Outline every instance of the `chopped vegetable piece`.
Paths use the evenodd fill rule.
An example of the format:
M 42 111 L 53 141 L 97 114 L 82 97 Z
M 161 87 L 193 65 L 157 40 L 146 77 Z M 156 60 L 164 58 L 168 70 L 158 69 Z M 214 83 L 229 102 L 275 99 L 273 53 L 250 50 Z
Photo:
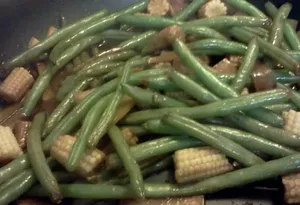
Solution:
M 0 163 L 4 163 L 14 159 L 18 157 L 23 153 L 20 147 L 19 146 L 17 141 L 12 131 L 9 127 L 6 127 L 0 126 L 0 149 Z
M 32 37 L 29 42 L 28 44 L 28 48 L 31 48 L 38 44 L 40 42 L 37 38 L 33 37 Z
M 82 176 L 87 177 L 91 174 L 104 162 L 105 154 L 101 151 L 95 148 L 87 150 L 85 155 L 80 162 L 76 170 L 76 172 Z M 55 159 L 61 164 L 64 165 L 66 164 L 73 145 L 75 143 L 76 139 L 75 137 L 69 136 L 59 136 L 58 139 L 53 142 L 51 149 L 51 156 Z
M 19 102 L 21 99 L 26 93 L 30 88 L 34 82 L 34 80 L 31 74 L 25 69 L 21 67 L 19 67 L 14 69 L 11 73 L 4 81 L 0 86 L 0 96 L 4 99 L 9 102 Z
M 284 129 L 300 136 L 300 129 L 299 124 L 300 116 L 300 112 L 298 112 L 294 110 L 290 110 L 289 112 L 285 112 L 283 113 L 283 117 L 285 122 Z
M 88 89 L 90 90 L 82 91 L 81 91 L 74 95 L 75 102 L 78 104 L 83 101 L 86 97 L 92 93 L 95 89 Z
M 49 37 L 50 36 L 57 31 L 57 28 L 53 27 L 55 26 L 50 26 L 48 29 L 47 36 Z
M 147 8 L 149 13 L 154 16 L 164 16 L 168 13 L 170 9 L 170 5 L 168 1 L 169 0 L 150 0 L 150 1 Z
M 284 186 L 284 196 L 286 203 L 291 204 L 300 203 L 300 197 L 299 193 L 300 183 L 300 173 L 293 173 L 282 177 L 282 182 Z
M 228 74 L 236 73 L 237 69 L 238 69 L 238 65 L 235 63 L 230 62 L 227 58 L 224 58 L 223 60 L 219 62 L 215 65 L 212 67 L 214 68 L 212 68 L 215 73 L 219 73 Z
M 170 5 L 170 13 L 172 16 L 176 16 L 176 14 L 180 12 L 185 8 L 186 4 L 186 0 L 168 0 L 168 1 Z
M 27 140 L 29 128 L 31 124 L 31 122 L 27 121 L 20 121 L 16 123 L 13 130 L 16 138 L 19 145 L 23 150 L 26 149 L 27 144 Z
M 192 148 L 176 151 L 174 156 L 175 170 L 175 178 L 178 183 L 188 183 L 198 181 L 228 172 L 233 171 L 233 166 L 229 162 L 225 155 L 224 155 L 217 150 L 213 148 L 209 147 L 202 147 L 198 148 Z
M 206 18 L 218 16 L 223 16 L 227 15 L 227 6 L 220 0 L 211 0 L 202 6 L 198 13 L 199 18 Z

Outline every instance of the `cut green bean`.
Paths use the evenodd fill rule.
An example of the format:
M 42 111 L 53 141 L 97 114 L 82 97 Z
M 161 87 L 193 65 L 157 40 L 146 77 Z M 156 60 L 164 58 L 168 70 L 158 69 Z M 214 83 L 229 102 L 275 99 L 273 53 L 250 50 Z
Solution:
M 73 172 L 77 167 L 80 161 L 84 155 L 86 150 L 87 150 L 87 145 L 88 137 L 91 133 L 99 121 L 108 103 L 108 100 L 110 100 L 112 96 L 112 94 L 110 94 L 102 98 L 93 106 L 87 114 L 83 122 L 83 123 L 79 136 L 73 146 L 67 162 L 66 167 L 68 171 Z
M 203 5 L 206 3 L 206 0 L 195 0 L 190 3 L 190 4 L 186 6 L 186 8 L 175 16 L 174 19 L 179 21 L 183 21 L 187 19 L 196 13 L 199 9 Z
M 185 137 L 179 136 L 167 136 L 169 137 L 165 137 L 150 141 L 144 142 L 130 148 L 133 157 L 137 162 L 141 162 L 145 160 L 150 159 L 154 157 L 162 156 L 166 154 L 171 153 L 175 151 L 187 148 L 198 147 L 203 145 L 203 144 L 200 140 L 184 136 Z M 123 166 L 122 161 L 118 155 L 114 153 L 113 153 L 107 156 L 107 166 L 111 169 L 115 169 L 120 168 Z
M 200 85 L 188 77 L 175 71 L 174 71 L 172 72 L 171 73 L 171 80 L 180 88 L 196 99 L 200 102 L 205 104 L 210 103 L 216 101 L 220 100 L 219 99 L 218 97 L 212 94 L 205 88 Z
M 250 76 L 254 67 L 255 64 L 258 57 L 259 49 L 256 38 L 255 38 L 251 40 L 248 46 L 248 49 L 245 56 L 243 58 L 242 63 L 240 67 L 237 72 L 237 74 L 231 85 L 231 87 L 239 93 L 242 92 L 243 89 L 246 85 L 247 79 L 251 77 Z
M 298 37 L 296 32 L 295 31 L 288 22 L 285 22 L 284 27 L 284 35 L 289 45 L 292 49 L 292 50 L 299 51 L 300 51 L 300 40 Z M 278 10 L 275 5 L 270 2 L 267 2 L 265 5 L 266 10 L 269 15 L 273 18 L 275 17 L 278 12 Z
M 279 9 L 277 13 L 274 17 L 272 27 L 270 31 L 269 42 L 273 45 L 277 47 L 280 47 L 283 40 L 283 31 L 284 25 L 286 22 L 286 20 L 292 8 L 292 5 L 288 3 L 284 3 Z
M 138 87 L 134 87 L 123 83 L 122 87 L 123 91 L 131 97 L 138 103 L 142 105 L 158 107 L 184 107 L 188 106 L 186 104 L 179 101 L 170 97 L 162 95 L 163 94 L 153 92 L 150 90 L 143 89 Z
M 73 56 L 77 56 L 78 55 L 83 51 L 89 47 L 98 43 L 102 42 L 105 39 L 100 35 L 97 35 L 93 36 L 89 36 L 80 40 L 74 45 L 73 45 L 67 49 L 63 52 L 61 54 L 57 59 L 52 59 L 55 63 L 56 65 L 60 66 L 60 65 L 68 63 L 69 61 L 73 59 Z
M 61 52 L 63 51 L 74 43 L 83 38 L 93 34 L 98 33 L 116 24 L 117 22 L 117 18 L 125 14 L 127 14 L 139 12 L 145 9 L 147 5 L 148 1 L 149 0 L 144 0 L 124 10 L 112 14 L 108 16 L 93 22 L 93 23 L 81 28 L 80 30 L 73 35 L 70 35 L 65 39 L 55 46 L 50 55 L 50 59 L 57 59 Z
M 35 108 L 44 92 L 47 88 L 48 87 L 55 72 L 56 67 L 52 66 L 54 65 L 50 63 L 48 63 L 45 69 L 42 73 L 38 78 L 31 89 L 28 93 L 25 99 L 23 107 L 23 111 L 24 115 L 29 116 L 30 116 Z
M 108 132 L 109 136 L 113 143 L 116 150 L 116 151 L 122 160 L 125 168 L 129 176 L 130 180 L 130 184 L 134 193 L 135 196 L 140 198 L 144 198 L 145 197 L 145 193 L 143 181 L 143 177 L 140 169 L 135 159 L 134 159 L 127 143 L 122 135 L 122 134 L 118 127 L 114 126 L 112 126 Z
M 124 94 L 121 87 L 122 84 L 126 83 L 130 75 L 131 70 L 133 67 L 137 67 L 146 65 L 149 58 L 148 57 L 144 57 L 144 58 L 129 61 L 125 64 L 124 69 L 120 78 L 118 82 L 117 89 L 112 99 L 112 101 L 106 109 L 101 117 L 101 120 L 97 125 L 91 134 L 88 139 L 88 145 L 91 147 L 95 147 L 103 136 L 104 136 L 113 120 L 116 112 L 119 106 L 124 95 Z
M 283 112 L 293 110 L 299 110 L 299 108 L 293 103 L 287 103 L 283 104 L 278 104 L 267 106 L 265 107 L 270 110 L 271 110 L 276 113 L 280 115 L 282 115 Z
M 87 17 L 68 26 L 64 28 L 59 30 L 35 46 L 28 50 L 22 53 L 9 62 L 8 63 L 5 67 L 12 68 L 19 66 L 22 66 L 37 58 L 39 56 L 46 51 L 51 48 L 61 40 L 66 37 L 85 26 L 89 25 L 105 16 L 109 12 L 105 9 L 103 9 L 93 15 Z
M 217 52 L 225 53 L 226 54 L 239 55 L 243 55 L 245 54 L 247 50 L 247 46 L 246 46 L 243 44 L 232 41 L 216 39 L 203 39 L 205 40 L 200 40 L 187 44 L 188 47 L 193 51 L 199 51 L 200 52 L 204 50 L 204 52 L 207 51 L 213 51 L 217 50 Z
M 123 42 L 120 44 L 119 44 L 118 48 L 122 50 L 127 49 L 134 49 L 139 47 L 140 46 L 145 45 L 145 41 L 146 41 L 152 37 L 156 32 L 154 31 L 150 31 L 143 33 L 139 35 L 133 37 L 127 41 Z
M 204 38 L 208 38 L 224 40 L 228 40 L 224 35 L 217 31 L 211 28 L 206 27 L 192 26 L 185 26 L 183 29 L 183 31 L 187 34 L 191 35 L 195 35 Z
M 250 3 L 246 0 L 225 0 L 225 2 L 229 4 L 231 6 L 248 14 L 252 16 L 260 17 L 262 18 L 266 18 L 267 16 L 265 14 L 252 4 Z
M 227 117 L 227 119 L 228 119 L 240 128 L 264 138 L 282 145 L 290 147 L 294 147 L 296 148 L 300 146 L 300 137 L 288 131 L 270 126 L 253 119 L 241 114 L 233 114 Z
M 35 116 L 31 126 L 29 130 L 27 145 L 28 156 L 30 161 L 30 163 L 38 180 L 44 188 L 48 191 L 49 195 L 52 199 L 54 201 L 58 203 L 62 200 L 63 197 L 59 189 L 58 183 L 47 163 L 46 158 L 43 152 L 41 136 L 43 127 L 46 119 L 45 113 L 40 113 Z
M 158 119 L 169 113 L 174 113 L 195 119 L 204 119 L 209 117 L 226 116 L 239 111 L 246 110 L 250 110 L 262 106 L 275 104 L 284 102 L 288 100 L 289 96 L 288 92 L 284 91 L 283 92 L 277 89 L 277 90 L 262 92 L 234 98 L 227 99 L 209 104 L 190 108 L 183 107 L 179 108 L 167 108 L 148 110 L 140 111 L 132 113 L 126 116 L 122 121 L 123 123 L 130 124 L 138 124 L 154 119 Z
M 173 114 L 169 114 L 163 118 L 163 121 L 168 124 L 194 137 L 215 148 L 219 150 L 226 155 L 236 160 L 242 164 L 246 166 L 253 166 L 253 165 L 265 162 L 260 158 L 247 150 L 238 144 L 224 137 L 213 132 L 208 128 L 201 124 L 187 118 L 177 115 Z
M 290 55 L 286 52 L 276 47 L 264 40 L 258 37 L 257 36 L 257 40 L 259 45 L 261 49 L 264 53 L 272 58 L 276 61 L 280 63 L 283 67 L 297 74 L 299 72 L 300 68 L 298 61 L 297 61 Z M 241 41 L 249 43 L 249 42 L 255 35 L 244 30 L 241 28 L 235 27 L 228 30 L 228 32 L 234 37 Z
M 300 107 L 300 93 L 295 90 L 293 90 L 290 88 L 282 84 L 278 83 L 277 86 L 282 89 L 287 90 L 289 91 L 291 100 L 299 109 Z
M 232 89 L 229 85 L 227 85 L 218 79 L 215 74 L 213 74 L 211 70 L 205 63 L 201 62 L 201 60 L 196 58 L 191 52 L 185 44 L 177 39 L 173 45 L 175 51 L 179 56 L 183 63 L 188 67 L 194 71 L 196 76 L 201 82 L 205 86 L 218 96 L 224 98 L 230 98 L 239 96 L 239 94 Z M 283 119 L 279 116 L 275 114 L 270 111 L 263 108 L 259 108 L 248 111 L 248 114 L 266 123 L 279 127 L 283 126 Z
M 255 165 L 251 167 L 240 169 L 204 180 L 192 185 L 182 186 L 171 184 L 145 184 L 146 197 L 151 198 L 174 197 L 178 197 L 209 194 L 217 192 L 226 189 L 240 186 L 285 175 L 299 170 L 300 162 L 300 154 L 296 154 L 289 156 L 274 160 L 261 164 Z M 83 198 L 106 199 L 123 199 L 135 197 L 134 196 L 131 189 L 129 186 L 123 186 L 103 184 L 97 184 L 93 185 L 87 184 L 73 184 L 71 185 L 65 184 L 60 186 L 63 193 L 66 197 L 73 198 Z M 45 196 L 46 194 L 44 190 L 39 187 L 32 189 L 30 194 L 36 196 Z
M 70 110 L 75 104 L 74 96 L 80 91 L 85 89 L 88 87 L 89 83 L 92 79 L 86 79 L 78 84 L 65 98 L 56 108 L 51 114 L 48 118 L 45 124 L 45 129 L 44 127 L 43 135 L 49 134 L 52 130 L 62 119 Z

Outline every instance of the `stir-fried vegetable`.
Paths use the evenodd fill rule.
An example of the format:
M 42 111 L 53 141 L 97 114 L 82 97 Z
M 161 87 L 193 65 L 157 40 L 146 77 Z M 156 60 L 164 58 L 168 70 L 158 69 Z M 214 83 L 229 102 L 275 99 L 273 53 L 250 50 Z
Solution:
M 145 0 L 119 12 L 110 14 L 105 9 L 73 24 L 60 26 L 60 30 L 50 25 L 47 36 L 43 41 L 32 37 L 29 43 L 29 49 L 6 64 L 3 74 L 6 78 L 0 85 L 0 95 L 7 107 L 0 112 L 0 166 L 0 205 L 7 205 L 23 195 L 48 196 L 57 203 L 65 198 L 76 198 L 74 204 L 92 204 L 97 199 L 113 199 L 136 198 L 128 204 L 160 203 L 161 200 L 144 198 L 179 197 L 207 194 L 283 175 L 284 195 L 287 203 L 299 202 L 299 165 L 300 131 L 299 122 L 300 96 L 298 88 L 300 81 L 300 65 L 299 38 L 287 18 L 293 6 L 287 2 L 278 9 L 270 2 L 265 5 L 268 16 L 245 0 L 195 0 L 191 2 L 183 0 Z M 148 176 L 169 169 L 175 178 L 170 183 L 150 184 L 147 180 Z M 31 199 L 18 200 L 19 205 L 39 202 Z M 241 13 L 230 17 L 232 8 Z M 197 203 L 194 196 L 189 203 Z M 198 204 L 204 203 L 201 195 Z M 31 189 L 37 183 L 42 185 Z

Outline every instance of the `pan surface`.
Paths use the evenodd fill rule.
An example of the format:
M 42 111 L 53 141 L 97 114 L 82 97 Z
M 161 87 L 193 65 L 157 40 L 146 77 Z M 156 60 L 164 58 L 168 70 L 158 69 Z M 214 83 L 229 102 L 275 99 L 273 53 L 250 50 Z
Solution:
M 0 0 L 0 63 L 9 59 L 27 48 L 28 41 L 33 36 L 39 39 L 45 38 L 48 27 L 51 25 L 58 27 L 59 23 L 59 19 L 61 15 L 65 16 L 68 22 L 71 23 L 78 19 L 93 13 L 103 8 L 107 8 L 111 11 L 119 10 L 139 1 L 140 0 L 53 0 Z M 283 204 L 282 196 L 282 192 L 279 181 L 275 179 L 258 185 L 230 190 L 207 197 L 206 205 L 275 205 Z M 300 20 L 300 0 L 289 0 L 295 6 L 290 17 Z M 253 3 L 261 9 L 266 0 L 252 0 Z M 159 176 L 155 176 L 153 180 L 169 177 L 167 172 Z M 285 0 L 274 0 L 273 2 L 279 5 L 285 2 Z M 104 202 L 98 204 L 116 204 L 111 201 L 106 203 Z

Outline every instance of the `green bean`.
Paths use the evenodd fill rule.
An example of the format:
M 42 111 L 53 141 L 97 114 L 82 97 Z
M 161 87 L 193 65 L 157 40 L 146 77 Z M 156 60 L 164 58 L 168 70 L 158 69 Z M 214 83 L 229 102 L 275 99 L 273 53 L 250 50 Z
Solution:
M 216 96 L 212 94 L 205 88 L 200 85 L 188 77 L 175 71 L 174 71 L 172 72 L 171 73 L 171 79 L 177 86 L 196 99 L 200 102 L 205 104 L 210 103 L 214 101 L 218 101 L 219 98 Z
M 274 17 L 272 27 L 270 32 L 269 41 L 271 44 L 277 47 L 280 47 L 281 44 L 283 39 L 283 33 L 284 23 L 286 23 L 286 20 L 292 8 L 292 5 L 288 3 L 286 3 L 282 5 Z
M 156 119 L 160 118 L 169 113 L 174 113 L 195 119 L 204 119 L 209 117 L 226 116 L 233 113 L 244 110 L 250 110 L 257 107 L 273 104 L 280 103 L 288 100 L 289 96 L 288 92 L 284 91 L 276 90 L 271 90 L 273 91 L 262 92 L 234 98 L 223 100 L 209 104 L 200 106 L 193 107 L 169 108 L 165 108 L 149 110 L 140 111 L 132 113 L 126 116 L 122 121 L 123 123 L 130 124 L 139 124 L 145 122 L 149 120 Z
M 267 38 L 269 38 L 269 32 L 268 30 L 263 28 L 247 27 L 242 27 L 243 29 L 248 31 L 264 39 Z
M 75 77 L 75 81 L 77 81 L 81 79 L 83 79 L 87 77 L 93 77 L 100 76 L 106 73 L 107 73 L 113 69 L 118 69 L 123 68 L 124 64 L 123 62 L 106 62 L 108 63 L 103 63 L 100 65 L 91 66 L 90 68 L 81 70 L 76 73 Z
M 142 66 L 146 65 L 149 58 L 148 57 L 144 57 L 144 58 L 129 61 L 125 64 L 124 69 L 122 72 L 122 75 L 119 80 L 117 89 L 112 99 L 112 101 L 106 109 L 103 114 L 101 118 L 101 120 L 94 129 L 88 139 L 88 146 L 93 147 L 97 145 L 100 139 L 104 136 L 113 120 L 118 107 L 119 106 L 124 95 L 124 94 L 121 87 L 122 84 L 126 83 L 130 75 L 130 72 L 133 67 Z
M 114 26 L 117 22 L 117 18 L 123 15 L 131 13 L 135 13 L 141 11 L 145 9 L 147 5 L 148 0 L 144 0 L 124 10 L 114 13 L 95 22 L 84 27 L 73 35 L 71 35 L 65 39 L 55 46 L 50 55 L 50 59 L 57 59 L 60 53 L 70 46 L 74 43 L 83 38 L 93 34 L 98 33 L 104 30 L 109 27 Z
M 228 119 L 236 125 L 241 128 L 249 132 L 265 138 L 282 145 L 292 147 L 299 147 L 300 143 L 300 137 L 288 131 L 270 126 L 253 119 L 241 114 L 233 114 L 227 117 L 227 119 Z
M 209 70 L 205 64 L 200 62 L 199 59 L 195 58 L 191 52 L 184 43 L 179 40 L 176 40 L 176 41 L 173 45 L 175 52 L 177 53 L 184 64 L 194 71 L 196 76 L 200 79 L 202 83 L 214 92 L 218 96 L 227 98 L 229 97 L 238 96 L 238 94 L 227 85 L 224 85 L 224 83 L 220 82 L 216 76 Z
M 295 76 L 291 71 L 283 70 L 274 70 L 274 73 L 276 77 L 276 81 L 279 83 L 286 84 L 291 84 L 298 83 L 300 82 L 300 78 L 299 76 Z
M 67 162 L 66 167 L 68 171 L 73 172 L 77 167 L 85 152 L 87 148 L 87 143 L 88 137 L 91 133 L 96 125 L 105 109 L 105 107 L 108 103 L 108 100 L 110 100 L 112 96 L 112 94 L 110 94 L 102 98 L 93 106 L 87 114 L 83 122 L 83 123 L 80 134 L 73 146 Z
M 204 0 L 195 0 L 193 1 L 183 9 L 180 13 L 176 14 L 177 15 L 173 18 L 176 20 L 182 21 L 187 19 L 196 13 L 200 7 L 206 3 L 206 1 Z
M 24 115 L 28 116 L 32 114 L 32 113 L 39 101 L 45 90 L 46 90 L 50 83 L 53 76 L 56 72 L 55 70 L 56 68 L 50 63 L 48 63 L 45 69 L 42 73 L 37 79 L 32 88 L 28 93 L 25 99 L 23 107 L 23 111 Z
M 68 26 L 64 28 L 59 30 L 35 46 L 30 49 L 27 50 L 16 57 L 7 64 L 6 67 L 11 68 L 24 65 L 35 59 L 43 53 L 54 46 L 56 44 L 62 39 L 64 38 L 85 26 L 90 25 L 91 23 L 96 21 L 100 19 L 104 16 L 109 12 L 105 9 L 103 9 L 91 16 L 89 16 Z
M 75 57 L 73 56 L 76 56 L 89 47 L 98 43 L 104 40 L 104 38 L 100 35 L 95 35 L 93 36 L 89 36 L 80 40 L 74 45 L 70 47 L 61 53 L 61 55 L 56 59 L 52 59 L 52 61 L 54 61 L 56 65 L 60 66 L 61 65 L 67 63 Z
M 73 89 L 65 98 L 56 108 L 51 114 L 46 121 L 44 130 L 43 135 L 49 134 L 51 131 L 61 120 L 70 110 L 75 104 L 75 102 L 74 98 L 75 94 L 82 90 L 84 90 L 88 86 L 91 79 L 86 79 L 81 82 L 75 87 Z
M 285 22 L 284 27 L 284 35 L 289 45 L 292 49 L 292 50 L 299 51 L 300 49 L 300 40 L 298 37 L 296 32 L 295 31 L 288 22 Z M 278 11 L 278 10 L 271 2 L 267 2 L 265 5 L 265 8 L 268 14 L 273 18 L 275 17 Z
M 299 108 L 300 108 L 300 94 L 296 91 L 282 84 L 278 83 L 277 86 L 282 89 L 289 91 L 290 95 L 290 98 L 293 103 Z
M 238 92 L 242 92 L 242 89 L 245 87 L 246 83 L 246 79 L 248 79 L 249 78 L 251 74 L 255 64 L 258 57 L 259 49 L 256 38 L 255 38 L 251 40 L 248 46 L 248 49 L 245 56 L 243 58 L 242 63 L 239 69 L 238 70 L 237 74 L 231 85 L 233 89 L 237 91 Z
M 206 27 L 192 26 L 187 26 L 183 28 L 183 31 L 187 34 L 192 35 L 196 35 L 200 37 L 206 38 L 210 38 L 223 40 L 227 40 L 227 39 L 224 35 L 217 31 L 211 28 Z
M 190 135 L 219 150 L 226 155 L 236 160 L 242 164 L 246 166 L 253 166 L 253 165 L 265 162 L 260 158 L 247 150 L 238 144 L 220 135 L 213 132 L 208 128 L 203 125 L 192 120 L 178 115 L 173 114 L 169 114 L 163 118 L 163 122 L 164 122 Z
M 184 43 L 177 39 L 173 45 L 175 51 L 179 56 L 183 63 L 188 67 L 194 71 L 196 76 L 201 82 L 205 86 L 218 96 L 224 98 L 230 98 L 239 96 L 239 94 L 235 91 L 228 85 L 219 80 L 212 72 L 208 66 L 199 59 L 195 58 L 191 52 Z M 274 125 L 279 127 L 283 125 L 283 119 L 279 116 L 263 108 L 257 108 L 254 110 L 248 110 L 248 114 L 266 123 Z
M 177 197 L 210 194 L 226 189 L 253 183 L 255 182 L 273 178 L 295 172 L 299 169 L 300 163 L 300 154 L 296 154 L 289 156 L 274 160 L 261 164 L 255 165 L 251 167 L 240 169 L 221 175 L 216 176 L 199 182 L 192 185 L 183 186 L 163 183 L 161 184 L 145 184 L 146 198 Z M 65 196 L 71 198 L 83 198 L 106 199 L 117 199 L 130 198 L 134 197 L 130 187 L 126 186 L 103 184 L 74 184 L 70 185 L 66 184 L 62 184 L 60 187 Z M 45 196 L 46 194 L 44 190 L 40 187 L 36 187 L 31 191 L 30 195 L 39 196 Z
M 167 18 L 154 16 L 143 16 L 129 15 L 125 15 L 121 17 L 123 18 L 119 18 L 119 22 L 128 24 L 139 27 L 151 29 L 162 29 L 169 26 L 175 25 L 182 26 L 184 31 L 185 27 L 196 26 L 202 27 L 219 28 L 217 29 L 235 26 L 261 27 L 268 27 L 270 24 L 270 20 L 267 18 L 262 18 L 242 16 L 220 16 L 203 19 L 190 21 L 186 23 L 179 21 Z
M 121 50 L 128 49 L 134 49 L 142 45 L 145 45 L 145 41 L 146 41 L 152 37 L 156 32 L 154 31 L 150 31 L 143 33 L 139 35 L 135 36 L 128 40 L 119 44 L 118 48 L 123 49 Z
M 198 49 L 201 53 L 202 50 L 209 51 L 213 51 L 217 50 L 217 52 L 218 52 L 235 55 L 243 55 L 245 54 L 247 50 L 247 46 L 246 46 L 243 44 L 232 41 L 216 39 L 203 39 L 205 40 L 200 40 L 187 44 L 187 45 L 192 51 L 195 50 L 197 51 Z
M 293 110 L 298 110 L 298 107 L 293 103 L 286 103 L 284 104 L 278 104 L 267 106 L 265 107 L 270 110 L 271 110 L 276 113 L 282 115 L 283 112 Z
M 167 136 L 169 137 L 165 137 L 150 141 L 144 142 L 130 148 L 132 155 L 137 162 L 141 162 L 147 159 L 164 155 L 182 149 L 202 146 L 203 144 L 202 142 L 196 139 L 184 136 L 185 137 L 179 136 Z M 118 155 L 114 153 L 113 153 L 109 155 L 108 154 L 107 159 L 108 167 L 111 169 L 115 169 L 120 168 L 123 166 L 122 162 Z
M 232 128 L 222 126 L 210 125 L 204 125 L 212 131 L 218 133 L 223 136 L 241 145 L 250 150 L 254 150 L 262 152 L 278 158 L 287 156 L 293 154 L 297 153 L 296 151 L 273 142 L 252 134 L 248 133 Z M 186 133 L 164 123 L 160 120 L 151 120 L 142 125 L 151 132 L 159 134 L 169 134 L 178 135 Z
M 274 157 L 279 158 L 295 154 L 298 152 L 294 150 L 276 143 L 270 141 L 255 135 L 245 132 L 231 128 L 219 126 L 213 126 L 209 125 L 208 128 L 209 128 L 213 131 L 218 133 L 238 143 L 247 148 L 247 149 L 260 151 Z
M 140 35 L 140 33 L 127 31 L 123 31 L 116 29 L 109 29 L 104 31 L 100 34 L 104 37 L 103 38 L 110 40 L 121 40 L 121 41 L 130 39 L 130 38 Z
M 292 72 L 297 73 L 299 72 L 300 68 L 298 61 L 294 60 L 293 57 L 284 51 L 276 47 L 264 40 L 258 37 L 257 36 L 257 40 L 259 45 L 261 49 L 264 53 L 280 63 L 285 68 L 292 71 Z M 236 27 L 235 27 L 228 30 L 229 33 L 236 38 L 241 41 L 246 42 L 248 43 L 255 35 L 252 34 L 240 28 Z
M 0 196 L 0 204 L 7 205 L 12 202 L 16 200 L 26 191 L 30 188 L 31 188 L 35 181 L 36 180 L 34 174 L 32 170 L 29 169 L 24 171 L 19 175 L 18 175 L 16 180 L 8 186 L 5 190 L 1 191 Z
M 136 161 L 133 157 L 128 145 L 123 137 L 121 132 L 118 127 L 114 126 L 112 126 L 108 132 L 109 136 L 113 143 L 116 150 L 116 151 L 122 160 L 125 168 L 129 176 L 130 180 L 130 184 L 134 193 L 135 196 L 140 198 L 144 198 L 145 194 L 143 178 L 141 171 Z
M 43 152 L 41 139 L 42 131 L 46 118 L 45 113 L 40 113 L 35 116 L 31 126 L 29 130 L 27 145 L 28 156 L 30 161 L 30 163 L 38 180 L 46 190 L 47 190 L 53 201 L 57 202 L 61 201 L 63 197 L 59 189 L 58 183 L 56 179 L 48 165 L 46 161 L 46 158 Z
M 248 2 L 249 1 L 243 0 L 225 0 L 225 2 L 229 4 L 231 6 L 248 14 L 252 16 L 260 17 L 262 18 L 266 18 L 267 16 L 255 6 Z
M 177 100 L 167 96 L 165 96 L 159 93 L 137 87 L 133 87 L 123 83 L 122 87 L 123 91 L 131 97 L 139 104 L 148 106 L 161 107 L 186 107 L 187 105 Z

